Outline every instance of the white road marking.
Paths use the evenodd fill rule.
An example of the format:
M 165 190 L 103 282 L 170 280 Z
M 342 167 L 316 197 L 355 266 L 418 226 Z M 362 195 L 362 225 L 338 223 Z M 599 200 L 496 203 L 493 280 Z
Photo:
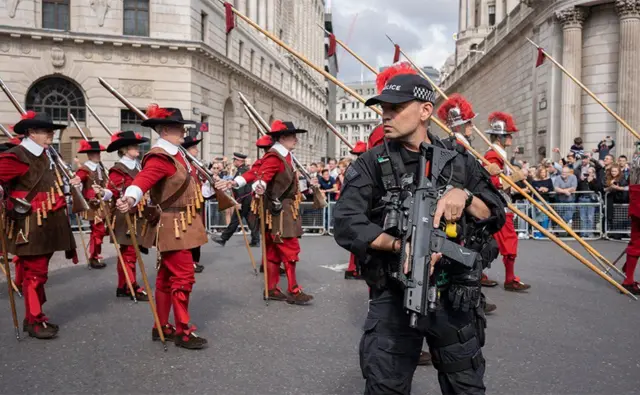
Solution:
M 327 265 L 323 265 L 319 266 L 336 272 L 343 272 L 348 268 L 349 264 L 350 263 L 345 263 L 343 264 Z

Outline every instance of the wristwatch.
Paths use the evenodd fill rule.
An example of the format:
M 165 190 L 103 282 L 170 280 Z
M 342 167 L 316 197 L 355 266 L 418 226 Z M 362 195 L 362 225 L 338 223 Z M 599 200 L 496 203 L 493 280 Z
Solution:
M 469 207 L 472 203 L 474 195 L 472 195 L 474 194 L 467 189 L 465 188 L 462 190 L 467 194 L 467 198 L 465 202 L 465 209 Z

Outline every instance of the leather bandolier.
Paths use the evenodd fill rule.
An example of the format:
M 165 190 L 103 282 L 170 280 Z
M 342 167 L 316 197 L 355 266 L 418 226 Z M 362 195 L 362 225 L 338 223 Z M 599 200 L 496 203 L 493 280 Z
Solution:
M 120 245 L 124 245 L 128 246 L 133 244 L 130 235 L 128 226 L 125 218 L 125 214 L 121 212 L 113 207 L 111 207 L 112 221 L 117 243 Z M 121 174 L 125 179 L 123 185 L 110 185 L 111 188 L 115 187 L 122 193 L 132 182 L 135 177 L 139 172 L 137 168 L 131 169 L 127 168 L 124 164 L 117 162 L 110 170 L 110 172 L 116 172 Z M 143 199 L 132 213 L 131 219 L 136 230 L 136 235 L 139 237 L 143 237 L 147 231 L 147 220 L 141 216 L 141 209 L 146 203 L 143 197 Z
M 9 186 L 10 191 L 9 196 L 24 199 L 31 203 L 31 210 L 29 214 L 21 215 L 12 210 L 8 213 L 6 226 L 8 246 L 8 252 L 18 256 L 32 256 L 49 254 L 58 251 L 70 251 L 75 250 L 76 246 L 69 222 L 65 197 L 62 195 L 57 176 L 57 172 L 50 168 L 50 161 L 45 151 L 38 158 L 21 146 L 15 146 L 7 152 L 13 154 L 22 162 L 29 166 L 28 171 L 22 176 L 13 180 Z
M 161 155 L 167 158 L 175 167 L 176 171 L 172 176 L 164 178 L 152 187 L 149 192 L 151 200 L 156 204 L 160 212 L 160 219 L 154 227 L 149 223 L 149 228 L 141 239 L 141 244 L 148 248 L 153 245 L 157 235 L 157 248 L 159 252 L 187 250 L 206 244 L 207 236 L 200 211 L 196 206 L 202 207 L 201 197 L 196 182 L 183 165 L 163 149 L 159 147 L 154 147 L 144 156 L 143 163 L 150 157 L 154 155 Z
M 93 221 L 97 223 L 101 222 L 105 217 L 105 213 L 103 213 L 100 206 L 100 202 L 96 197 L 95 193 L 92 187 L 94 184 L 104 188 L 108 184 L 104 174 L 99 174 L 102 170 L 100 165 L 93 171 L 85 165 L 83 165 L 78 169 L 87 172 L 88 176 L 82 185 L 83 189 L 83 195 L 87 202 L 90 209 L 82 213 L 82 217 L 86 220 Z
M 294 168 L 274 149 L 270 149 L 268 154 L 276 155 L 284 164 L 285 171 L 276 174 L 266 187 L 265 198 L 265 222 L 276 243 L 283 238 L 294 238 L 301 237 L 303 233 L 302 228 L 302 219 L 299 213 L 299 205 L 302 198 L 299 192 L 298 181 Z M 252 208 L 254 212 L 258 211 L 257 200 L 254 200 Z

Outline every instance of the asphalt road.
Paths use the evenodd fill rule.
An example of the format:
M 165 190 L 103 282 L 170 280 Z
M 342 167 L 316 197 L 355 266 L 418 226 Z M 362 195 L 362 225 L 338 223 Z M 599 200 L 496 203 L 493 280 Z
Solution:
M 152 317 L 148 305 L 115 298 L 116 275 L 114 252 L 108 243 L 104 254 L 109 267 L 103 270 L 88 270 L 85 265 L 70 266 L 56 253 L 47 287 L 46 314 L 62 328 L 57 339 L 45 341 L 24 337 L 18 344 L 14 337 L 4 283 L 0 291 L 0 394 L 79 393 L 104 394 L 361 394 L 364 383 L 359 370 L 357 348 L 367 307 L 367 288 L 362 281 L 347 281 L 335 266 L 347 262 L 348 256 L 330 237 L 305 237 L 297 278 L 306 291 L 316 296 L 314 305 L 302 307 L 273 302 L 267 307 L 261 298 L 262 277 L 255 278 L 240 236 L 236 236 L 223 248 L 211 243 L 202 249 L 205 271 L 198 275 L 190 306 L 193 320 L 202 336 L 210 340 L 208 349 L 197 351 L 181 350 L 170 344 L 165 354 L 159 342 L 151 342 Z M 496 287 L 485 292 L 499 308 L 489 319 L 488 338 L 484 353 L 488 362 L 486 380 L 489 394 L 636 394 L 640 392 L 640 364 L 638 360 L 640 304 L 623 296 L 550 242 L 522 241 L 515 272 L 533 286 L 529 294 L 513 294 Z M 414 394 L 439 394 L 434 368 L 419 366 L 414 381 Z M 595 241 L 594 246 L 610 259 L 617 257 L 625 244 Z M 504 274 L 500 260 L 490 270 L 491 277 L 501 280 Z M 147 257 L 147 271 L 153 276 L 154 253 Z M 18 300 L 20 322 L 24 308 L 22 300 Z

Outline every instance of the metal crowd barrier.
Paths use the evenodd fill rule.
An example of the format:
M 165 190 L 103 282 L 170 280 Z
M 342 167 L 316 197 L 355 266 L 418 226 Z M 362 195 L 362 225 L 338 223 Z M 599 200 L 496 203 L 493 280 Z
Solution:
M 616 203 L 612 204 L 612 212 L 610 212 L 607 202 L 609 194 L 606 192 L 604 202 L 605 232 L 605 236 L 607 239 L 616 238 L 629 238 L 631 231 L 631 221 L 628 215 L 628 211 L 629 203 Z
M 570 228 L 584 239 L 590 240 L 594 240 L 602 238 L 604 233 L 602 224 L 603 212 L 603 203 L 601 194 L 590 191 L 578 191 L 573 194 L 575 198 L 575 202 L 558 202 L 549 204 L 564 221 L 568 224 Z M 552 221 L 543 213 L 534 206 L 527 202 L 530 208 L 528 211 L 531 217 L 553 234 L 563 239 L 568 239 L 572 238 L 559 225 Z M 534 239 L 547 239 L 543 234 L 532 227 L 531 234 Z M 552 199 L 556 193 L 550 193 Z

